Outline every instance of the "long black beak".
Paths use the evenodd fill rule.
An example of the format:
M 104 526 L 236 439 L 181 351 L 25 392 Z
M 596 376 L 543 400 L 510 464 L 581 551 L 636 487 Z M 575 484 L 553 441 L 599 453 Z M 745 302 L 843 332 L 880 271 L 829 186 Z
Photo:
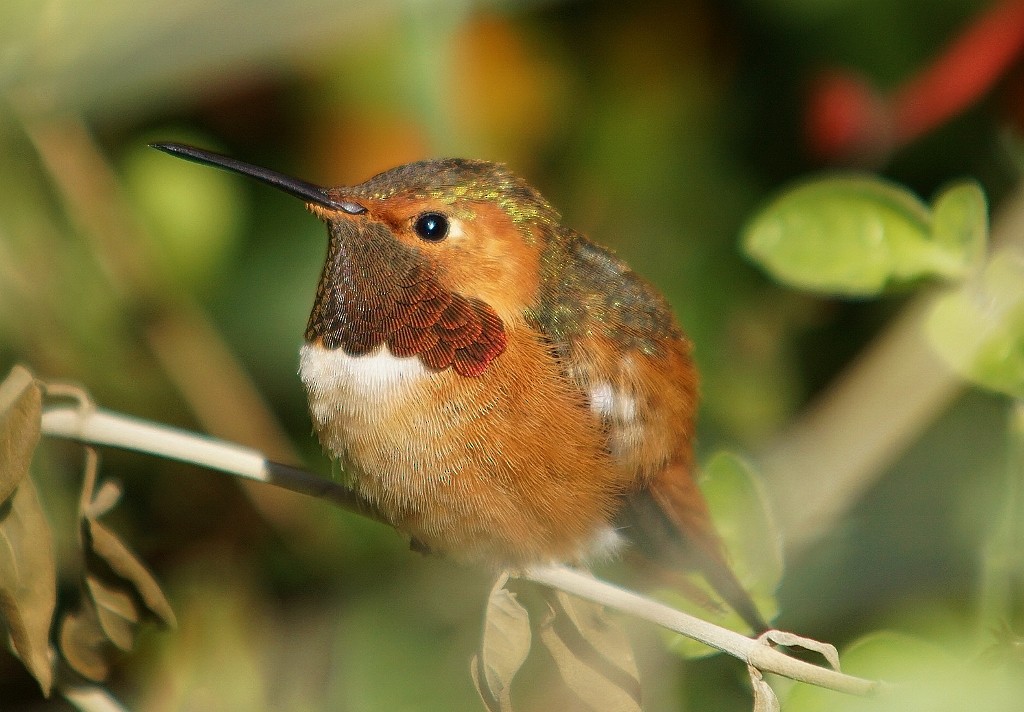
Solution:
M 365 213 L 367 208 L 357 203 L 348 201 L 336 201 L 329 196 L 325 188 L 277 172 L 240 161 L 217 153 L 178 143 L 153 143 L 149 145 L 174 156 L 202 164 L 216 167 L 252 178 L 299 198 L 306 202 L 354 215 Z

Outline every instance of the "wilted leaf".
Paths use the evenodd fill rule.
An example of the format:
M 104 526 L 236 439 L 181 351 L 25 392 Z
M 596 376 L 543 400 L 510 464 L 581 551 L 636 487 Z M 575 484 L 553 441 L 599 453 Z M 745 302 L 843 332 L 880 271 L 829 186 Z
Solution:
M 31 373 L 22 366 L 15 366 L 7 377 L 0 385 L 0 505 L 8 500 L 18 485 L 28 474 L 32 456 L 40 437 L 41 409 L 41 394 Z
M 32 479 L 26 477 L 16 489 L 12 498 L 0 508 L 0 613 L 8 629 L 15 652 L 39 683 L 44 693 L 48 695 L 52 684 L 52 669 L 50 659 L 49 636 L 56 600 L 56 569 L 50 529 L 38 500 Z
M 612 711 L 625 712 L 642 710 L 639 674 L 630 640 L 617 621 L 613 620 L 600 605 L 556 590 L 548 594 L 552 605 L 551 615 L 539 626 L 541 640 L 552 656 L 565 683 L 583 703 L 596 712 Z
M 928 333 L 933 345 L 944 359 L 966 379 L 980 386 L 1018 398 L 1024 397 L 1024 258 L 1013 252 L 1005 251 L 993 257 L 977 281 L 969 283 L 939 299 L 935 304 L 927 322 Z
M 105 514 L 114 508 L 120 499 L 122 492 L 122 488 L 120 484 L 116 482 L 108 480 L 103 483 L 93 496 L 88 507 L 88 516 L 94 518 L 98 518 Z
M 975 264 L 987 238 L 984 196 L 975 184 L 960 184 L 944 192 L 936 202 L 936 216 L 917 197 L 900 186 L 869 176 L 841 176 L 806 182 L 783 193 L 754 217 L 744 230 L 743 245 L 748 254 L 779 280 L 800 288 L 848 296 L 875 296 L 891 283 L 931 276 L 960 279 Z
M 125 586 L 106 581 L 93 574 L 87 574 L 86 579 L 86 588 L 96 608 L 97 617 L 104 632 L 114 645 L 125 651 L 130 651 L 134 644 L 134 629 L 141 617 L 135 597 Z
M 86 678 L 99 682 L 105 680 L 110 670 L 106 654 L 110 641 L 100 625 L 97 612 L 90 598 L 84 595 L 81 610 L 64 616 L 60 629 L 59 644 L 62 656 L 74 670 Z
M 172 627 L 176 625 L 175 615 L 160 587 L 152 575 L 136 556 L 122 543 L 118 537 L 95 519 L 85 518 L 84 523 L 90 548 L 99 557 L 104 560 L 113 572 L 132 586 L 148 610 L 164 623 Z
M 779 611 L 775 592 L 783 575 L 784 567 L 780 536 L 756 474 L 745 460 L 729 452 L 718 452 L 706 463 L 701 472 L 700 487 L 708 503 L 717 530 L 723 539 L 731 568 L 766 620 L 771 621 Z M 659 591 L 659 596 L 676 607 L 704 619 L 734 630 L 749 630 L 749 626 L 718 595 L 702 577 L 695 576 L 692 584 L 710 600 L 721 604 L 713 610 L 675 591 Z M 714 654 L 714 650 L 685 636 L 665 630 L 663 636 L 672 650 L 686 658 Z
M 771 687 L 764 679 L 761 673 L 757 668 L 747 665 L 753 692 L 753 712 L 780 712 L 780 703 L 774 691 Z
M 838 652 L 835 647 L 831 644 L 800 636 L 785 631 L 773 630 L 767 632 L 761 636 L 760 641 L 791 648 L 798 647 L 820 654 L 834 670 L 840 670 L 840 660 Z
M 503 574 L 495 584 L 489 596 L 480 653 L 472 659 L 471 670 L 477 691 L 489 712 L 511 712 L 511 682 L 529 655 L 532 639 L 528 612 L 516 599 L 515 595 L 504 587 L 509 579 Z

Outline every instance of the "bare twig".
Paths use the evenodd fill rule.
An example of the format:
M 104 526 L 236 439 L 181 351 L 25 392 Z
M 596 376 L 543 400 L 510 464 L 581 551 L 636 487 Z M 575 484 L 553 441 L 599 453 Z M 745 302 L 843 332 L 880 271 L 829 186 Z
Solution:
M 322 498 L 381 521 L 382 517 L 347 488 L 302 470 L 268 461 L 257 451 L 220 440 L 103 410 L 80 410 L 70 407 L 52 407 L 43 412 L 42 432 L 47 435 L 142 452 L 191 463 Z M 553 566 L 533 569 L 522 574 L 524 578 L 574 594 L 685 635 L 731 655 L 758 669 L 841 692 L 869 695 L 879 689 L 879 683 L 851 676 L 792 658 L 760 642 L 677 610 L 656 601 L 597 579 L 585 573 L 563 566 Z

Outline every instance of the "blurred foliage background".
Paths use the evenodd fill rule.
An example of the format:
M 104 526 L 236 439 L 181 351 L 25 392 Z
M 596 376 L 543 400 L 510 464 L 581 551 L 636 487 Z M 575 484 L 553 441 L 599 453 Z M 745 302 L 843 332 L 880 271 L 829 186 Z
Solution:
M 308 421 L 295 358 L 325 250 L 324 229 L 288 196 L 161 155 L 145 146 L 151 140 L 184 140 L 325 184 L 354 183 L 399 162 L 457 154 L 506 162 L 540 188 L 573 226 L 615 250 L 667 293 L 694 342 L 704 379 L 699 447 L 704 455 L 724 446 L 756 456 L 777 446 L 795 420 L 913 298 L 905 292 L 869 302 L 817 298 L 777 286 L 742 257 L 736 242 L 746 219 L 786 182 L 838 164 L 810 151 L 806 119 L 809 92 L 825 67 L 851 69 L 884 93 L 895 89 L 991 4 L 980 0 L 475 1 L 469 0 L 142 1 L 6 0 L 0 8 L 0 369 L 25 361 L 40 377 L 81 382 L 103 406 L 232 439 L 330 475 Z M 395 532 L 299 496 L 240 486 L 225 476 L 139 456 L 106 452 L 102 472 L 126 482 L 126 502 L 108 519 L 164 581 L 181 623 L 177 632 L 147 631 L 138 652 L 124 659 L 110 687 L 134 710 L 479 710 L 468 672 L 489 582 L 486 574 L 410 553 Z M 1007 401 L 956 387 L 921 419 L 921 430 L 852 492 L 832 518 L 789 551 L 778 626 L 840 645 L 879 627 L 927 634 L 941 618 L 943 630 L 968 630 L 976 616 L 984 543 L 1005 491 Z M 993 90 L 941 127 L 893 151 L 859 151 L 851 159 L 928 197 L 953 178 L 975 176 L 996 208 L 1018 181 L 1024 104 L 1019 63 Z M 749 709 L 742 665 L 720 657 L 687 664 L 662 650 L 654 630 L 636 624 L 649 709 Z M 37 477 L 55 528 L 73 520 L 80 450 L 56 443 L 37 458 Z M 41 703 L 34 682 L 8 655 L 0 655 L 0 705 L 4 709 L 62 709 L 62 702 Z M 565 703 L 539 685 L 524 694 L 540 710 Z M 806 486 L 827 489 L 830 472 L 824 463 Z

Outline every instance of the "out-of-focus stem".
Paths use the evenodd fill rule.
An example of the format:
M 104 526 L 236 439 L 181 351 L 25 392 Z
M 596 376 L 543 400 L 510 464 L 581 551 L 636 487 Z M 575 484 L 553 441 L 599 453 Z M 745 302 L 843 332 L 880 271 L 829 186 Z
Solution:
M 927 338 L 924 326 L 936 295 L 934 290 L 915 299 L 808 410 L 758 457 L 788 553 L 792 554 L 821 535 L 873 485 L 902 451 L 945 410 L 964 387 L 959 377 L 938 357 Z M 1019 249 L 1024 243 L 1024 186 L 1020 186 L 1001 205 L 991 230 L 994 249 Z
M 1006 472 L 1005 483 L 1001 493 L 1002 511 L 994 520 L 989 539 L 985 547 L 979 597 L 979 629 L 987 634 L 1008 626 L 1017 627 L 1024 617 L 1024 402 L 1017 400 L 1011 405 L 1008 415 Z

